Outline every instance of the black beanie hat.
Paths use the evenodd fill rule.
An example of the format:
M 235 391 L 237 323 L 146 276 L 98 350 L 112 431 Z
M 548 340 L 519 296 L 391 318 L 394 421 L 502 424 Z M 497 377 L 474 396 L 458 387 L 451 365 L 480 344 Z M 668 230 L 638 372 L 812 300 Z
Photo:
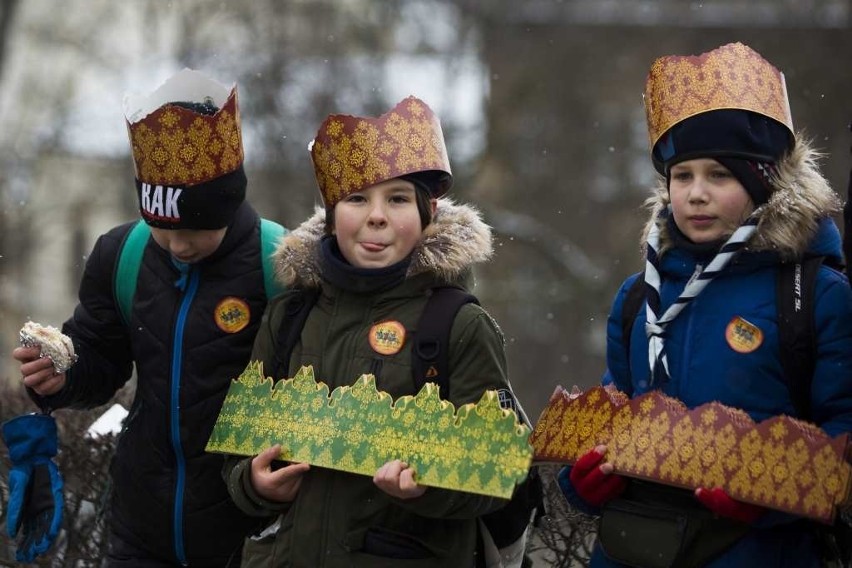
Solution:
M 776 164 L 793 145 L 792 135 L 785 125 L 761 114 L 739 109 L 722 109 L 702 113 L 677 123 L 662 136 L 653 148 L 652 160 L 658 172 L 666 176 L 671 165 L 691 159 L 728 157 L 763 163 Z
M 767 162 L 761 162 L 739 158 L 718 156 L 715 159 L 732 173 L 732 174 L 742 185 L 751 198 L 755 208 L 767 202 L 773 190 L 771 183 L 771 175 L 774 170 L 774 164 Z

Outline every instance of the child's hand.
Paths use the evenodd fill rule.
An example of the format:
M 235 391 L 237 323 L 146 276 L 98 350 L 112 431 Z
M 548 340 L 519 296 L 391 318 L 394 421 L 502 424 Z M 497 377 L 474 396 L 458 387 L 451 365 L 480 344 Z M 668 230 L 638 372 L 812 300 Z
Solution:
M 570 480 L 579 496 L 589 504 L 598 507 L 621 494 L 627 486 L 626 478 L 613 473 L 614 468 L 611 462 L 602 463 L 607 449 L 605 445 L 599 445 L 580 457 L 571 469 Z
M 695 490 L 694 494 L 699 501 L 718 516 L 725 517 L 749 524 L 756 522 L 767 510 L 760 506 L 747 503 L 733 499 L 722 489 L 717 487 L 709 489 L 699 487 Z
M 375 485 L 387 494 L 400 499 L 410 499 L 422 496 L 425 492 L 427 488 L 416 483 L 415 478 L 416 472 L 405 463 L 399 460 L 393 460 L 383 465 L 376 473 L 373 480 Z
M 53 361 L 47 357 L 40 357 L 40 346 L 32 347 L 19 347 L 13 350 L 12 357 L 21 363 L 20 370 L 24 385 L 32 389 L 40 396 L 47 396 L 57 393 L 64 387 L 66 379 L 65 373 L 56 373 Z
M 272 463 L 281 453 L 281 444 L 276 444 L 253 458 L 251 462 L 251 483 L 257 493 L 262 497 L 270 501 L 279 502 L 291 502 L 295 499 L 305 472 L 311 467 L 306 463 L 294 463 L 279 469 L 273 469 Z

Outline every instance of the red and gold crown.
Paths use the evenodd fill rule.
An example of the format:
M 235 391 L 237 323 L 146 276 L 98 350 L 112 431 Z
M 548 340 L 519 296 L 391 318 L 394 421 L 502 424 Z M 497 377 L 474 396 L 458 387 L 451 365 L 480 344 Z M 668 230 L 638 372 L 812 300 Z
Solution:
M 420 172 L 438 171 L 446 175 L 446 182 L 436 185 L 434 196 L 439 197 L 449 189 L 451 172 L 443 135 L 439 120 L 425 102 L 410 95 L 388 112 L 377 118 L 346 115 L 330 115 L 323 122 L 310 148 L 317 181 L 325 206 L 332 207 L 343 197 L 389 179 Z
M 171 78 L 148 97 L 125 97 L 125 110 L 137 180 L 150 184 L 191 186 L 206 182 L 232 172 L 241 166 L 244 158 L 236 84 L 229 89 L 197 72 L 186 69 Z M 212 101 L 219 109 L 214 115 L 206 115 L 170 103 L 179 102 L 203 102 Z
M 664 56 L 654 62 L 647 78 L 644 95 L 649 137 L 651 148 L 674 125 L 688 118 L 708 111 L 724 109 L 738 109 L 751 111 L 769 117 L 783 124 L 793 133 L 793 126 L 784 77 L 782 73 L 752 49 L 740 43 L 731 43 L 697 56 Z
M 850 439 L 848 432 L 831 438 L 815 425 L 785 416 L 775 416 L 756 424 L 744 411 L 713 402 L 689 409 L 680 401 L 654 390 L 631 399 L 610 387 L 595 387 L 577 396 L 555 396 L 543 411 L 530 437 L 535 462 L 575 463 L 585 453 L 600 444 L 607 444 L 606 460 L 612 463 L 616 473 L 688 489 L 720 487 L 736 499 L 830 523 L 840 507 L 848 502 L 852 488 L 852 469 L 847 461 Z

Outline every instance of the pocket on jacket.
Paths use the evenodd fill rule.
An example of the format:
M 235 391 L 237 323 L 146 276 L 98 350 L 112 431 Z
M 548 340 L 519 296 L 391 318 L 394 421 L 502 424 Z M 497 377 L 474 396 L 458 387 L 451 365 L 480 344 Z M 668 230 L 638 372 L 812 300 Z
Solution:
M 704 566 L 730 548 L 748 532 L 749 525 L 715 517 L 696 502 L 680 508 L 675 501 L 653 504 L 620 497 L 610 501 L 603 506 L 599 526 L 598 539 L 605 556 L 621 564 L 646 568 L 687 568 Z M 681 494 L 684 490 L 670 489 Z
M 378 527 L 373 527 L 366 530 L 362 552 L 376 556 L 399 559 L 417 559 L 434 558 L 435 554 L 421 541 L 409 535 Z
M 256 539 L 255 537 L 245 539 L 243 547 L 240 566 L 243 568 L 267 567 L 273 565 L 275 558 L 275 549 L 276 541 L 275 534 L 269 537 Z

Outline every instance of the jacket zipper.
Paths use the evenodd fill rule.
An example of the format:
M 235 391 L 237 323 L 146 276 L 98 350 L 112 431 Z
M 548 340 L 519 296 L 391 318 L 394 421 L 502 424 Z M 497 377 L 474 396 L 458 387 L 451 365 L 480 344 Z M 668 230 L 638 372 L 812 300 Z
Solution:
M 185 462 L 180 435 L 180 388 L 183 348 L 183 337 L 189 309 L 199 286 L 199 272 L 190 266 L 188 276 L 189 280 L 184 290 L 175 328 L 172 355 L 170 410 L 171 440 L 176 462 L 175 498 L 173 519 L 174 525 L 174 544 L 175 556 L 181 565 L 187 565 L 184 543 L 183 524 L 183 501 L 186 477 Z

